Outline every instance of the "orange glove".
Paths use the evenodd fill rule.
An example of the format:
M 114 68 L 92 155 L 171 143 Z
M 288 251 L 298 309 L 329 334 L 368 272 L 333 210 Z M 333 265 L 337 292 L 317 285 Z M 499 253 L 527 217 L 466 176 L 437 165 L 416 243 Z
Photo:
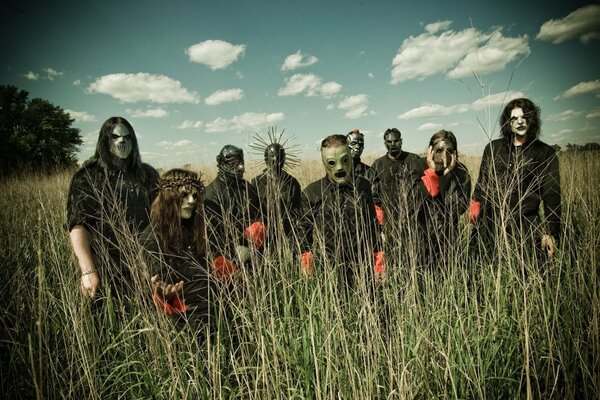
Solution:
M 228 260 L 222 255 L 215 258 L 212 265 L 213 270 L 217 278 L 222 281 L 228 279 L 238 268 L 236 264 Z
M 172 315 L 184 313 L 188 308 L 176 292 L 168 301 L 164 301 L 166 300 L 157 295 L 153 295 L 153 300 L 156 306 L 163 311 L 168 315 Z
M 314 275 L 313 261 L 314 257 L 312 251 L 306 251 L 308 252 L 304 252 L 301 256 L 301 265 L 300 272 L 305 275 Z
M 261 222 L 257 221 L 254 222 L 244 230 L 243 235 L 246 239 L 252 242 L 256 248 L 261 248 L 264 243 L 267 230 L 266 225 Z
M 433 169 L 429 168 L 424 171 L 424 175 L 421 178 L 429 194 L 433 197 L 437 196 L 439 193 L 439 177 Z
M 480 213 L 481 205 L 479 201 L 471 200 L 470 204 L 469 213 L 469 223 L 474 225 L 478 218 Z
M 383 225 L 384 219 L 384 212 L 380 205 L 375 205 L 376 218 L 379 224 L 379 225 Z
M 386 268 L 386 262 L 384 256 L 384 251 L 379 251 L 374 253 L 374 272 L 376 273 L 380 273 L 385 272 Z

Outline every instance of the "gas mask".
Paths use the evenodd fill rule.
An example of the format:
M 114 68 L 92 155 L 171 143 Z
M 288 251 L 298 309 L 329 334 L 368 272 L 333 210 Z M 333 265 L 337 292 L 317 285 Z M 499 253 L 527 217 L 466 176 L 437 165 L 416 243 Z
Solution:
M 433 153 L 433 160 L 436 166 L 436 171 L 444 171 L 451 164 L 452 160 L 452 155 L 456 153 L 456 149 L 452 142 L 447 140 L 442 139 L 435 142 L 432 147 Z
M 181 219 L 190 219 L 193 215 L 196 208 L 197 203 L 198 199 L 198 193 L 197 189 L 187 186 L 183 186 L 179 188 L 179 192 L 181 196 L 181 206 L 180 215 Z
M 325 166 L 327 176 L 332 181 L 340 185 L 347 183 L 351 176 L 352 164 L 349 147 L 345 145 L 339 145 L 334 147 L 325 147 L 321 148 L 321 153 L 323 165 Z
M 281 145 L 277 143 L 273 143 L 268 146 L 265 150 L 264 157 L 265 155 L 265 162 L 267 167 L 270 171 L 278 173 L 282 171 L 285 163 L 286 158 L 286 154 L 285 150 Z
M 133 144 L 131 139 L 131 135 L 128 129 L 125 125 L 121 123 L 117 123 L 114 128 L 109 140 L 110 140 L 110 151 L 113 155 L 122 160 L 127 159 L 130 154 L 132 150 Z
M 395 132 L 391 132 L 386 134 L 384 138 L 385 145 L 389 155 L 393 158 L 396 158 L 400 156 L 402 149 L 402 140 L 401 135 Z
M 353 131 L 346 136 L 348 145 L 352 158 L 356 160 L 360 160 L 360 158 L 364 149 L 364 136 L 361 132 Z
M 215 160 L 217 160 L 219 173 L 224 177 L 229 178 L 242 179 L 245 171 L 243 150 L 232 145 L 225 145 Z

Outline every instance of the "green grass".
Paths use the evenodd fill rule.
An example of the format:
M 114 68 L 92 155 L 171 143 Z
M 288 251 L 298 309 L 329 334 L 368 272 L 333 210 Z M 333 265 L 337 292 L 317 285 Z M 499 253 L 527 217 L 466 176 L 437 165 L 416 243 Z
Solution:
M 598 263 L 600 244 L 600 197 L 596 177 L 600 164 L 598 153 L 561 154 L 561 172 L 563 195 L 562 239 L 556 259 L 542 270 L 519 253 L 520 244 L 500 235 L 501 251 L 485 262 L 470 262 L 461 251 L 450 252 L 441 272 L 433 274 L 420 270 L 414 257 L 401 266 L 393 254 L 388 255 L 388 279 L 373 304 L 364 292 L 342 301 L 341 289 L 325 263 L 317 263 L 317 277 L 301 278 L 296 255 L 285 249 L 269 257 L 231 293 L 224 293 L 215 301 L 231 306 L 210 343 L 198 344 L 188 330 L 177 332 L 166 317 L 158 314 L 149 301 L 150 287 L 134 243 L 130 243 L 130 262 L 139 296 L 123 306 L 129 310 L 124 315 L 118 302 L 104 316 L 103 332 L 97 333 L 88 302 L 79 291 L 79 272 L 64 228 L 66 197 L 71 174 L 31 175 L 0 182 L 0 276 L 1 298 L 0 337 L 1 371 L 0 392 L 11 398 L 151 398 L 162 399 L 181 398 L 318 399 L 341 398 L 600 398 L 600 313 Z M 303 186 L 322 175 L 318 161 L 304 166 L 299 179 Z M 228 344 L 233 331 L 240 344 L 234 352 Z M 406 246 L 416 246 L 414 238 L 399 236 Z M 477 159 L 468 165 L 472 173 L 478 172 Z M 463 222 L 463 235 L 468 238 L 470 227 Z

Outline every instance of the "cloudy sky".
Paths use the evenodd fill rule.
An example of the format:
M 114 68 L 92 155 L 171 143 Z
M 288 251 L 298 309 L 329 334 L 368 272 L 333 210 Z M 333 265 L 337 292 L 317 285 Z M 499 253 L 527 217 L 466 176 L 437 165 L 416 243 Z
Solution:
M 497 118 L 503 104 L 515 97 L 529 97 L 542 107 L 543 124 L 542 139 L 551 144 L 600 142 L 600 12 L 600 2 L 485 1 L 325 1 L 165 1 L 6 1 L 0 5 L 0 84 L 14 85 L 69 111 L 85 140 L 80 152 L 81 161 L 92 154 L 101 124 L 115 114 L 129 119 L 139 136 L 143 159 L 153 165 L 212 164 L 222 145 L 234 143 L 253 153 L 248 146 L 256 133 L 264 135 L 268 127 L 275 127 L 293 138 L 303 158 L 317 157 L 317 141 L 328 135 L 358 128 L 366 134 L 366 154 L 384 154 L 382 134 L 390 126 L 402 130 L 406 150 L 423 152 L 431 135 L 442 128 L 456 132 L 461 152 L 479 156 L 487 140 L 498 136 Z

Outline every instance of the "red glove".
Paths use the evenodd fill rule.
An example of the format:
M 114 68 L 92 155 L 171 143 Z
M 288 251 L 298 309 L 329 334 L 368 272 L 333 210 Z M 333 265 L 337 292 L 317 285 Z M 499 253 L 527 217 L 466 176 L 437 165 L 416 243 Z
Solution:
M 163 311 L 168 315 L 172 315 L 184 313 L 188 308 L 176 292 L 168 301 L 155 294 L 153 297 L 153 300 L 156 306 Z
M 264 243 L 267 229 L 265 224 L 261 222 L 257 221 L 258 222 L 254 222 L 244 230 L 243 235 L 246 239 L 252 242 L 256 248 L 261 248 Z
M 429 194 L 433 197 L 437 196 L 439 193 L 439 177 L 433 169 L 429 168 L 424 171 L 424 175 L 421 178 Z
M 480 212 L 481 206 L 480 202 L 475 200 L 471 200 L 470 204 L 469 213 L 469 223 L 471 224 L 475 224 L 479 216 Z
M 313 262 L 314 257 L 312 251 L 306 251 L 308 252 L 304 252 L 301 256 L 301 268 L 300 270 L 302 274 L 307 275 L 314 275 Z
M 376 273 L 380 273 L 385 272 L 386 268 L 386 262 L 384 256 L 384 251 L 379 251 L 374 253 L 374 272 Z
M 228 260 L 222 255 L 215 258 L 212 265 L 213 270 L 218 279 L 222 281 L 228 279 L 232 273 L 236 271 L 238 268 L 236 264 Z
M 384 212 L 380 205 L 375 205 L 376 218 L 379 224 L 379 225 L 383 225 L 384 219 Z

